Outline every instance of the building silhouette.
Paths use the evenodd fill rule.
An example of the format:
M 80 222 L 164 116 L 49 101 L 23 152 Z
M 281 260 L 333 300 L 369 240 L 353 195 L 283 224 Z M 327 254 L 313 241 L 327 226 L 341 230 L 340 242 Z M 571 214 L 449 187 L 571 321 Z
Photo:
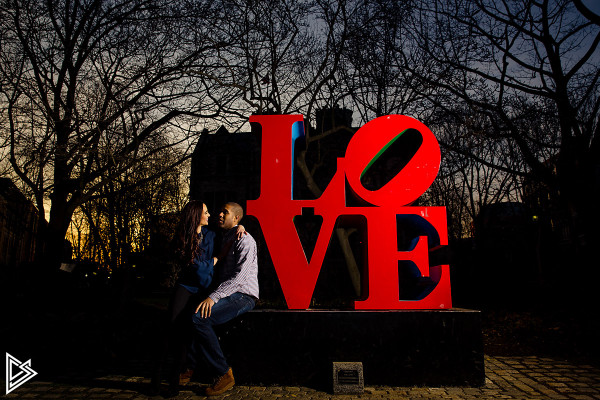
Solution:
M 216 215 L 217 208 L 227 201 L 237 202 L 245 208 L 247 200 L 257 198 L 260 191 L 260 139 L 252 132 L 241 132 L 231 133 L 223 126 L 212 134 L 206 130 L 201 134 L 191 159 L 190 198 L 196 200 L 202 200 L 207 206 L 212 214 Z
M 38 211 L 31 201 L 26 198 L 9 178 L 0 178 L 0 266 L 16 267 L 24 263 L 32 262 L 34 259 L 36 244 L 36 238 L 39 227 L 39 222 Z

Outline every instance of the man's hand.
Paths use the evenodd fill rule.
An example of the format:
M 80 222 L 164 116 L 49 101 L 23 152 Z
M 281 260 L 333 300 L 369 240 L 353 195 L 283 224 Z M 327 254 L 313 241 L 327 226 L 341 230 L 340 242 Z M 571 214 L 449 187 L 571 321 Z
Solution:
M 210 317 L 212 308 L 215 303 L 210 297 L 208 297 L 203 301 L 202 301 L 196 309 L 195 313 L 198 313 L 200 310 L 201 316 L 202 318 L 206 318 Z

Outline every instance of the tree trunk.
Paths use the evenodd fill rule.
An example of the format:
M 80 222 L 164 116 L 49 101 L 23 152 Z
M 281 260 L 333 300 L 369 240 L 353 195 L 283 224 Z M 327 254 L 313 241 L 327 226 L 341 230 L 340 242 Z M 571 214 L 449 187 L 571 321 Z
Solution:
M 66 253 L 65 240 L 66 234 L 74 211 L 67 201 L 67 192 L 55 190 L 52 196 L 52 200 L 50 213 L 50 217 L 44 237 L 44 248 L 42 260 L 35 260 L 42 262 L 52 269 L 59 268 L 62 262 L 70 260 L 71 255 Z

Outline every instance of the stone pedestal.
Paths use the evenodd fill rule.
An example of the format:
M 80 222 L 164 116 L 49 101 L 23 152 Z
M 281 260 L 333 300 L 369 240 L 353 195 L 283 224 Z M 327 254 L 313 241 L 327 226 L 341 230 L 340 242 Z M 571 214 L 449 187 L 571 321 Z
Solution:
M 327 389 L 332 385 L 332 366 L 334 362 L 362 362 L 364 369 L 364 385 L 413 386 L 482 386 L 485 380 L 483 346 L 479 311 L 460 309 L 445 310 L 358 311 L 310 310 L 253 310 L 220 327 L 218 331 L 223 349 L 239 384 L 253 384 L 304 385 Z

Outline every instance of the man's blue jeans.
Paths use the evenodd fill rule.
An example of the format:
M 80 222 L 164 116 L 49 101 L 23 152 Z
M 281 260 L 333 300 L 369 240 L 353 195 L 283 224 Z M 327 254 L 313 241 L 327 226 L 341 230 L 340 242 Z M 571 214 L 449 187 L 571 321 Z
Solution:
M 230 369 L 228 365 L 221 349 L 217 336 L 214 331 L 213 326 L 223 324 L 244 313 L 254 308 L 255 304 L 254 298 L 248 295 L 240 293 L 235 293 L 230 296 L 221 299 L 212 307 L 210 317 L 204 318 L 197 312 L 193 317 L 193 321 L 195 332 L 190 361 L 195 365 L 195 359 L 198 353 L 202 354 L 209 367 L 220 376 L 225 374 Z

